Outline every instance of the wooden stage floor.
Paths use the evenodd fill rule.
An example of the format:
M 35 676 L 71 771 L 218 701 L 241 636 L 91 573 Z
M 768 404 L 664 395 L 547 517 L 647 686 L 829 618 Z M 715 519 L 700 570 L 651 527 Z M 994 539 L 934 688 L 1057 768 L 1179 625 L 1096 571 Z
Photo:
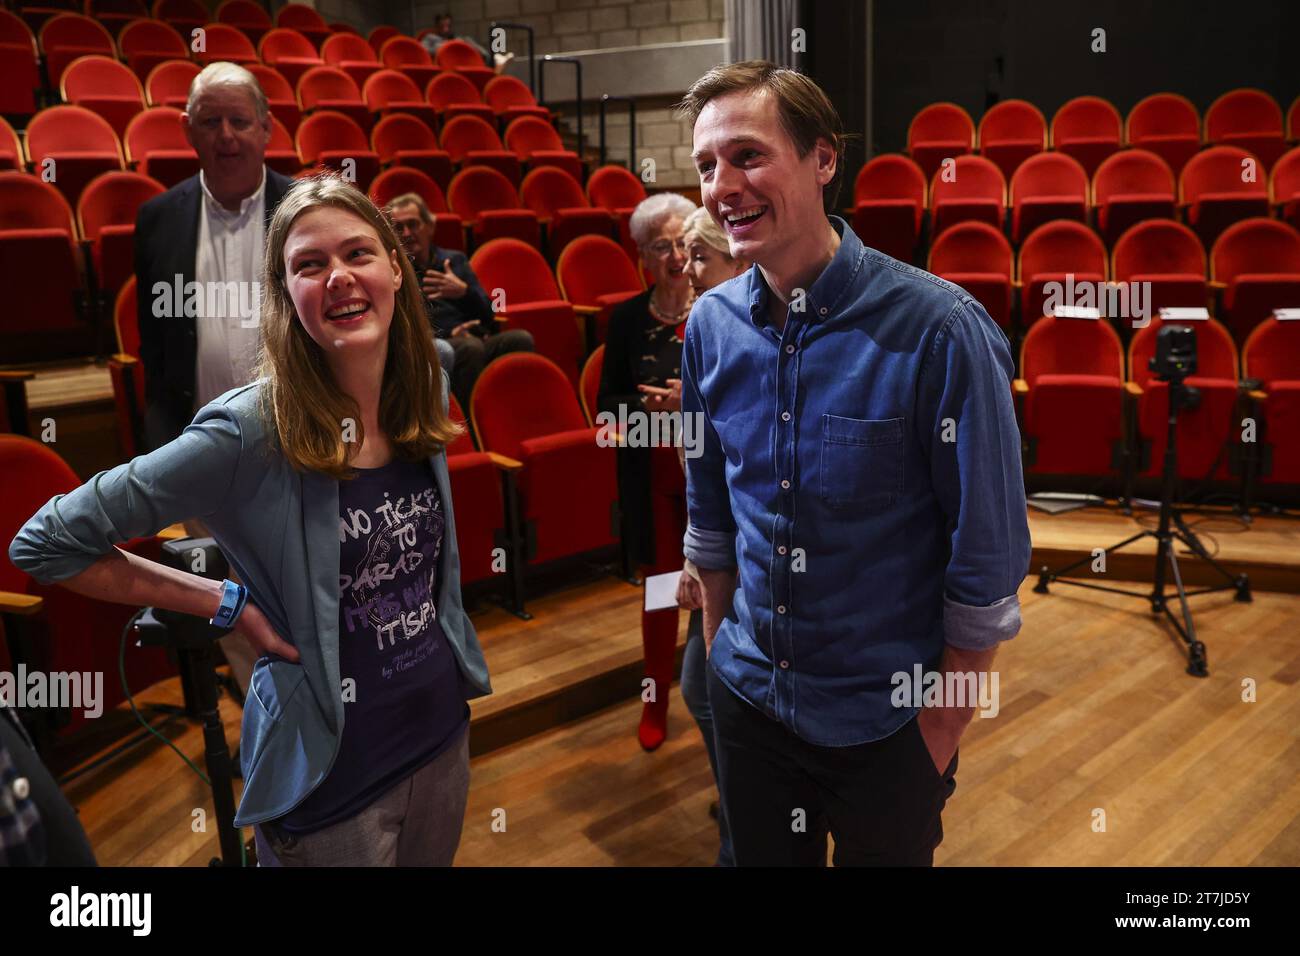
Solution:
M 964 738 L 957 789 L 945 815 L 945 841 L 935 857 L 939 865 L 1300 865 L 1300 594 L 1257 590 L 1252 604 L 1235 603 L 1230 592 L 1193 598 L 1199 635 L 1207 643 L 1211 676 L 1200 680 L 1185 674 L 1182 646 L 1142 600 L 1054 584 L 1052 595 L 1035 595 L 1033 575 L 1022 584 L 1023 630 L 998 653 L 1002 710 L 995 719 L 975 719 Z M 495 607 L 475 615 L 498 694 L 474 703 L 472 785 L 458 865 L 710 865 L 716 852 L 716 830 L 706 811 L 714 793 L 704 747 L 675 687 L 672 693 L 669 741 L 655 753 L 643 753 L 634 736 L 638 717 L 639 589 L 605 577 L 531 602 L 535 620 L 523 624 Z M 192 809 L 212 803 L 204 786 L 169 749 L 151 742 L 67 785 L 101 863 L 109 865 L 202 865 L 216 852 L 213 834 L 191 832 Z M 1238 535 L 1226 522 L 1213 541 L 1223 558 L 1296 575 L 1295 522 L 1274 519 Z M 1036 549 L 1052 559 L 1111 540 L 1122 520 L 1076 513 L 1067 519 L 1034 517 Z M 168 734 L 194 761 L 202 757 L 199 728 L 176 721 Z M 178 702 L 180 689 L 172 680 L 140 694 L 143 701 Z M 232 747 L 238 736 L 238 707 L 226 699 L 221 706 Z M 506 810 L 506 832 L 493 832 L 496 810 Z M 1093 830 L 1096 810 L 1105 812 L 1106 832 Z M 1255 702 L 1243 701 L 1244 683 L 1255 685 Z M 103 720 L 130 723 L 120 712 Z

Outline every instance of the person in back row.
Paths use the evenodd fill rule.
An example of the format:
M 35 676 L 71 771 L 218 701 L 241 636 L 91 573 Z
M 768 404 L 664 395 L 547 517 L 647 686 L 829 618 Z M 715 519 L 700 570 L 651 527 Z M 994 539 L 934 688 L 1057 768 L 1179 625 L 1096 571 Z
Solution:
M 422 294 L 429 305 L 435 333 L 440 339 L 449 341 L 454 354 L 452 372 L 452 390 L 466 415 L 470 414 L 470 397 L 475 382 L 487 364 L 504 354 L 535 350 L 531 333 L 520 329 L 500 330 L 487 295 L 462 252 L 443 249 L 433 244 L 434 216 L 419 194 L 409 193 L 395 197 L 387 207 L 388 217 L 420 279 Z

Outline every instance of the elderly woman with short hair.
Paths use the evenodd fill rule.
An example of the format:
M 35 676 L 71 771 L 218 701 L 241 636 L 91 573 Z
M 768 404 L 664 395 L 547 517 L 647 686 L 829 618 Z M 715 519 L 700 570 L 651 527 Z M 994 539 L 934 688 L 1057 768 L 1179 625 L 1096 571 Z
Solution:
M 688 198 L 672 193 L 660 193 L 641 202 L 633 212 L 629 227 L 640 254 L 640 263 L 654 280 L 645 292 L 619 305 L 612 313 L 608 329 L 597 407 L 618 416 L 621 405 L 629 412 L 679 412 L 682 335 L 694 296 L 688 273 L 683 223 L 697 208 Z M 681 567 L 682 538 L 686 523 L 684 476 L 671 447 L 619 449 L 619 487 L 626 546 L 644 576 L 675 571 Z M 646 750 L 655 750 L 666 738 L 666 720 L 677 640 L 678 608 L 642 612 L 642 632 L 646 676 L 653 680 L 640 722 L 637 738 Z

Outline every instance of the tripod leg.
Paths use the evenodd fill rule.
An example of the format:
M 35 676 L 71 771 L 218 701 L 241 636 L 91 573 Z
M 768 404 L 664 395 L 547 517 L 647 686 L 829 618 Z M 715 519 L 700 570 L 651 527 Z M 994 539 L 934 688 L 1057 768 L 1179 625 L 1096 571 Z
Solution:
M 1035 593 L 1049 593 L 1048 584 L 1053 580 L 1067 576 L 1072 571 L 1094 560 L 1096 555 L 1090 554 L 1056 570 L 1052 570 L 1044 566 L 1040 571 L 1039 579 L 1034 589 Z M 1118 543 L 1102 549 L 1103 554 L 1108 555 L 1152 533 L 1148 530 L 1143 530 Z
M 1235 601 L 1247 603 L 1252 601 L 1248 576 L 1244 574 L 1234 576 L 1209 554 L 1197 535 L 1186 525 L 1180 514 L 1175 511 L 1173 518 L 1179 529 L 1173 535 L 1184 543 L 1196 556 L 1209 565 L 1236 588 Z
M 1205 645 L 1197 639 L 1193 620 L 1184 585 L 1182 581 L 1178 561 L 1171 543 L 1168 547 L 1168 556 L 1179 603 L 1183 623 L 1180 627 L 1177 620 L 1168 608 L 1164 610 L 1188 647 L 1188 662 L 1187 673 L 1193 676 L 1202 677 L 1209 677 Z

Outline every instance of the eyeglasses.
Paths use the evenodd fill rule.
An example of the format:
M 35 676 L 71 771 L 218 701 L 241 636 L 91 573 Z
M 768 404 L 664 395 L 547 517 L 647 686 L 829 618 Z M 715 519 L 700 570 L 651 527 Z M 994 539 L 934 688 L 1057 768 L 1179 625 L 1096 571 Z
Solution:
M 650 253 L 655 256 L 661 258 L 666 257 L 675 249 L 683 253 L 687 252 L 687 244 L 684 238 L 673 241 L 663 239 L 650 244 L 647 248 Z

